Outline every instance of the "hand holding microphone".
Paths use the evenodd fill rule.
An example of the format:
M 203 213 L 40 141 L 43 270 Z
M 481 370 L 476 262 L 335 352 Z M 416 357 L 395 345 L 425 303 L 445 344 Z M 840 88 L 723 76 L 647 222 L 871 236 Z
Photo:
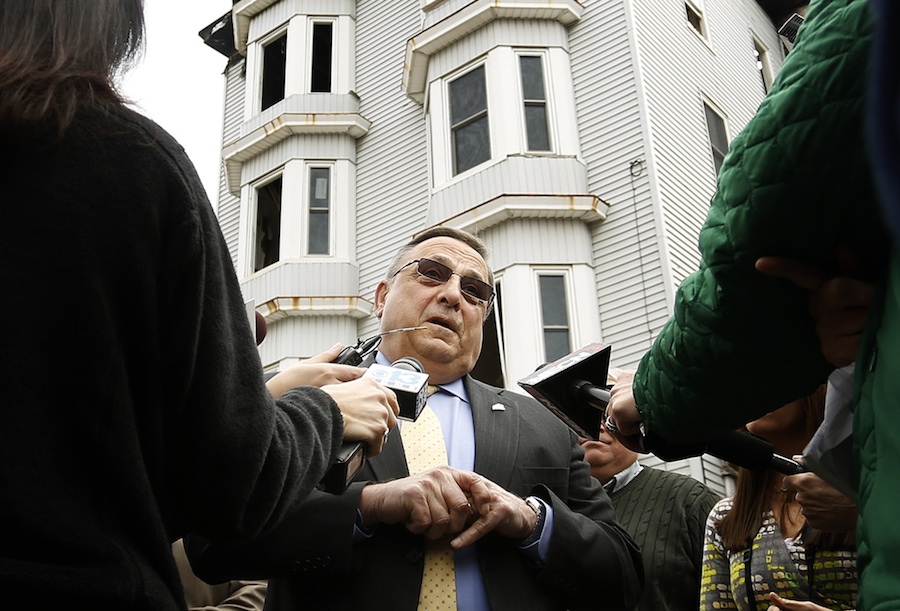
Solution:
M 300 386 L 307 386 L 322 387 L 328 385 L 355 380 L 364 374 L 364 370 L 347 364 L 339 364 L 333 361 L 342 349 L 339 343 L 319 354 L 292 365 L 274 376 L 267 381 L 266 385 L 273 397 L 277 398 L 290 389 Z
M 694 442 L 673 442 L 646 428 L 633 396 L 632 386 L 634 371 L 614 370 L 615 383 L 608 392 L 605 387 L 609 369 L 610 348 L 595 343 L 582 348 L 551 363 L 519 381 L 520 385 L 572 429 L 578 436 L 589 439 L 598 439 L 601 425 L 625 446 L 635 452 L 652 453 L 666 462 L 708 454 L 752 470 L 764 470 L 770 468 L 787 475 L 793 475 L 803 471 L 803 466 L 788 458 L 776 454 L 768 441 L 744 432 L 734 431 L 705 440 Z
M 366 446 L 365 453 L 368 457 L 376 456 L 381 452 L 389 431 L 396 427 L 400 407 L 395 392 L 371 378 L 363 376 L 351 381 L 323 386 L 322 390 L 329 394 L 339 406 L 343 417 L 344 443 L 355 441 L 364 442 Z
M 610 399 L 606 411 L 606 417 L 605 426 L 610 433 L 615 435 L 620 442 L 633 451 L 642 452 L 648 452 L 643 447 L 643 439 L 640 427 L 642 420 L 641 415 L 637 409 L 632 390 L 634 370 L 620 370 L 613 386 L 610 390 Z

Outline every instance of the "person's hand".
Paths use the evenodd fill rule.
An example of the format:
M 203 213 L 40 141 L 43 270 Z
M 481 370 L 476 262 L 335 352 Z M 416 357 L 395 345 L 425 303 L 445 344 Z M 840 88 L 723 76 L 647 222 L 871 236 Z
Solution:
M 474 543 L 493 531 L 505 537 L 518 541 L 526 539 L 534 530 L 537 520 L 537 515 L 528 505 L 523 498 L 516 496 L 490 480 L 482 478 L 482 482 L 486 486 L 488 493 L 486 497 L 472 501 L 472 506 L 478 518 L 449 543 L 455 549 L 463 548 Z
M 809 601 L 798 601 L 788 600 L 781 597 L 774 593 L 769 593 L 771 604 L 766 611 L 829 611 L 828 608 Z
M 839 492 L 815 474 L 808 472 L 786 477 L 782 480 L 787 491 L 796 491 L 796 500 L 802 507 L 802 512 L 808 523 L 819 530 L 838 533 L 852 532 L 856 529 L 858 513 L 856 505 L 853 501 Z
M 399 406 L 395 393 L 371 378 L 361 377 L 352 381 L 322 386 L 322 390 L 329 394 L 335 401 L 340 409 L 343 417 L 343 440 L 365 442 L 367 447 L 366 455 L 370 457 L 378 455 L 381 451 L 389 433 L 396 426 Z
M 331 362 L 341 351 L 342 345 L 338 343 L 329 349 L 319 354 L 299 362 L 278 373 L 265 384 L 273 397 L 278 398 L 286 391 L 299 386 L 310 386 L 321 387 L 325 385 L 351 381 L 360 377 L 365 373 L 365 369 L 348 365 L 335 364 Z
M 810 291 L 809 311 L 816 324 L 816 331 L 819 338 L 822 352 L 828 362 L 837 367 L 842 367 L 854 362 L 866 323 L 866 318 L 875 290 L 874 283 L 863 279 L 869 274 L 860 257 L 844 248 L 837 253 L 838 273 L 833 273 L 821 266 L 785 257 L 761 257 L 756 262 L 756 269 L 765 274 L 786 279 L 799 287 Z
M 606 417 L 604 425 L 608 432 L 616 437 L 621 444 L 635 452 L 644 452 L 641 437 L 640 426 L 642 419 L 635 402 L 632 387 L 635 372 L 631 370 L 616 370 L 616 380 L 610 391 L 610 400 L 606 410 Z
M 476 508 L 490 502 L 492 496 L 485 479 L 474 473 L 443 466 L 403 478 L 367 485 L 361 492 L 359 509 L 366 527 L 380 523 L 403 524 L 411 533 L 422 534 L 431 539 L 437 539 L 445 535 L 459 533 L 475 516 Z

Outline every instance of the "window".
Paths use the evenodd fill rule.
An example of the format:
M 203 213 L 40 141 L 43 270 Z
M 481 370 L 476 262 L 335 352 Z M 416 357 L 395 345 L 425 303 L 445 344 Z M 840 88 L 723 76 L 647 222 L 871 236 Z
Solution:
M 685 2 L 685 7 L 687 20 L 697 33 L 697 34 L 706 39 L 706 27 L 702 10 L 692 2 Z
M 495 279 L 495 291 L 494 306 L 483 326 L 483 333 L 482 350 L 475 365 L 470 373 L 475 379 L 500 388 L 505 387 L 505 380 L 501 355 L 503 351 L 503 327 L 500 312 L 502 308 L 502 298 L 501 283 Z
M 547 116 L 547 101 L 544 84 L 543 58 L 539 56 L 523 56 L 519 57 L 524 106 L 524 111 L 527 145 L 527 151 L 551 151 L 550 146 Z
M 254 271 L 258 271 L 279 261 L 280 252 L 282 193 L 282 177 L 277 178 L 256 189 L 256 201 L 257 205 L 254 264 Z
M 285 33 L 263 46 L 263 64 L 261 110 L 265 110 L 285 98 L 285 91 L 287 35 Z
M 328 93 L 332 91 L 333 38 L 333 25 L 329 22 L 323 23 L 314 23 L 312 28 L 311 69 L 311 80 L 310 91 L 314 93 Z
M 309 213 L 307 254 L 317 254 L 328 255 L 330 250 L 330 167 L 311 167 L 309 174 Z
M 753 41 L 754 45 L 754 52 L 756 60 L 756 67 L 759 72 L 763 88 L 764 93 L 768 93 L 772 84 L 773 78 L 768 50 L 759 40 L 754 37 Z
M 546 362 L 553 361 L 570 353 L 569 315 L 567 305 L 565 275 L 558 275 L 540 274 L 539 279 L 545 358 Z
M 450 82 L 449 86 L 452 148 L 453 156 L 453 175 L 459 174 L 490 159 L 491 153 L 485 77 L 485 69 L 483 65 Z
M 725 122 L 724 118 L 706 102 L 704 102 L 705 113 L 708 129 L 712 155 L 716 173 L 717 175 L 721 168 L 724 158 L 729 148 Z

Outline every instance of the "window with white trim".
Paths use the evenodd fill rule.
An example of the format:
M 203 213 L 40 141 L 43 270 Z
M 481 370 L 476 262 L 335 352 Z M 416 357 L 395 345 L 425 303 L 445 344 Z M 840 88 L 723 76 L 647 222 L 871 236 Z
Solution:
M 453 176 L 464 172 L 490 159 L 491 155 L 490 128 L 488 118 L 487 93 L 484 64 L 482 64 L 449 82 L 449 96 L 450 126 L 453 160 Z
M 282 32 L 281 34 L 262 46 L 261 106 L 261 110 L 265 110 L 285 98 L 287 46 L 287 32 Z
M 707 27 L 704 15 L 703 7 L 695 0 L 685 0 L 685 9 L 687 21 L 701 38 L 707 39 Z
M 553 361 L 571 352 L 570 321 L 566 275 L 542 273 L 538 275 L 544 352 L 546 361 Z
M 528 151 L 551 151 L 548 120 L 547 99 L 544 74 L 544 59 L 542 55 L 523 55 L 519 55 L 519 63 L 524 110 L 524 120 L 526 136 L 526 146 Z
M 310 93 L 333 93 L 334 45 L 334 25 L 332 21 L 313 21 L 312 25 L 310 51 Z
M 263 184 L 255 187 L 256 213 L 255 231 L 253 241 L 254 249 L 253 272 L 258 271 L 279 261 L 280 255 L 281 221 L 283 181 L 281 175 Z
M 760 75 L 764 93 L 768 93 L 772 85 L 774 78 L 768 49 L 755 35 L 753 38 L 754 52 L 757 69 Z
M 307 240 L 307 255 L 326 255 L 330 254 L 331 233 L 330 229 L 331 209 L 331 167 L 316 167 L 309 167 L 308 223 Z
M 716 174 L 721 170 L 722 164 L 729 148 L 725 119 L 722 115 L 708 103 L 704 101 L 704 108 L 708 131 L 712 157 Z

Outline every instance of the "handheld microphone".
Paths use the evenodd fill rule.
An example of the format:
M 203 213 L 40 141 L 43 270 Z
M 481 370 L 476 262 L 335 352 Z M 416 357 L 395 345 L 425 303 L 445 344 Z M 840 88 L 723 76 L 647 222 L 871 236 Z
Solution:
M 336 494 L 342 493 L 347 487 L 365 463 L 365 445 L 358 441 L 344 441 L 338 452 L 336 460 L 319 483 L 319 489 Z M 358 340 L 354 346 L 346 346 L 332 362 L 357 366 L 379 346 L 383 335 L 400 332 L 413 331 L 428 328 L 424 326 L 395 329 L 381 333 L 364 340 Z M 424 397 L 420 406 L 417 407 L 417 397 L 408 398 L 409 390 L 395 388 L 377 377 L 375 379 L 396 392 L 401 408 L 401 417 L 403 417 L 403 407 L 405 403 L 413 420 L 418 416 L 424 406 Z M 423 367 L 419 362 L 409 357 L 405 357 L 394 364 L 400 369 L 413 366 L 406 361 L 413 361 L 419 368 L 414 371 L 423 372 Z M 426 380 L 422 392 L 423 398 L 427 391 L 427 374 L 423 374 Z M 383 368 L 374 363 L 366 373 L 367 376 L 372 367 Z M 390 378 L 391 374 L 384 377 Z
M 775 453 L 771 443 L 748 432 L 734 431 L 702 441 L 694 442 L 676 442 L 670 441 L 649 430 L 644 430 L 643 445 L 645 450 L 668 462 L 707 454 L 748 469 L 756 471 L 771 469 L 786 475 L 794 475 L 805 471 L 803 465 L 791 459 Z
M 606 385 L 611 349 L 599 343 L 593 343 L 544 366 L 517 382 L 532 396 L 572 429 L 575 433 L 584 438 L 598 440 L 604 411 L 609 400 L 609 395 Z
M 367 370 L 363 377 L 371 377 L 386 387 L 391 389 L 395 392 L 399 406 L 399 418 L 413 421 L 417 419 L 425 405 L 427 395 L 428 375 L 419 361 L 412 357 L 403 357 L 393 362 L 389 367 L 373 363 Z
M 540 369 L 519 381 L 520 385 L 568 425 L 578 436 L 595 440 L 599 439 L 601 424 L 609 398 L 606 382 L 611 348 L 594 343 L 572 353 Z M 669 441 L 652 431 L 642 429 L 642 451 L 652 453 L 666 462 L 707 454 L 752 470 L 765 470 L 771 468 L 783 474 L 792 475 L 805 471 L 803 466 L 789 458 L 776 454 L 768 441 L 744 432 L 735 431 L 703 441 L 686 443 Z

